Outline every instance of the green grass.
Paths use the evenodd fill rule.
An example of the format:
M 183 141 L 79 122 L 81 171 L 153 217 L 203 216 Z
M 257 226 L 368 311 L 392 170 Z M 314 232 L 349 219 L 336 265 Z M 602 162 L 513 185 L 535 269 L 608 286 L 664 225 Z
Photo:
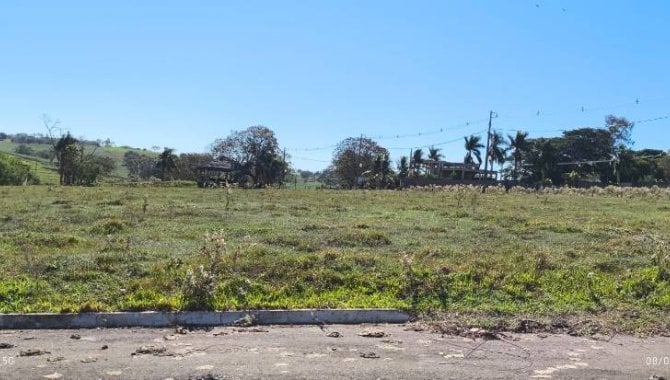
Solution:
M 460 193 L 450 190 L 416 191 L 232 190 L 228 209 L 225 190 L 155 187 L 35 187 L 0 187 L 0 312 L 78 311 L 97 310 L 177 310 L 195 307 L 183 294 L 190 269 L 214 265 L 204 256 L 205 234 L 220 231 L 226 242 L 225 252 L 214 260 L 218 270 L 208 307 L 215 309 L 333 307 L 391 307 L 426 313 L 450 313 L 502 317 L 531 317 L 578 316 L 612 319 L 626 330 L 668 329 L 668 320 L 659 317 L 670 311 L 670 265 L 668 261 L 670 234 L 669 193 L 627 196 L 551 194 L 544 195 L 468 190 Z

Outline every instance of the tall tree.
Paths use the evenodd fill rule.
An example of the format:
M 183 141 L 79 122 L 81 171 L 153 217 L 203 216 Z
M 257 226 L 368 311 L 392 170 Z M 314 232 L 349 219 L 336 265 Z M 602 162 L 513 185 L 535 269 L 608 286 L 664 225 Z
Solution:
M 285 173 L 288 169 L 288 165 L 281 154 L 277 140 L 272 130 L 264 126 L 253 126 L 241 131 L 235 131 L 229 136 L 224 139 L 219 139 L 214 142 L 212 149 L 214 156 L 224 156 L 238 163 L 238 176 L 251 176 L 256 186 L 262 186 L 281 182 Z
M 414 175 L 419 176 L 421 173 L 421 166 L 424 162 L 424 153 L 422 149 L 419 148 L 415 150 L 414 151 L 412 155 L 411 162 L 410 168 L 411 167 L 414 174 Z
M 376 181 L 376 188 L 383 188 L 387 187 L 390 174 L 392 173 L 390 166 L 390 157 L 388 151 L 382 151 L 377 153 L 374 161 L 374 166 L 373 171 Z
M 517 131 L 515 136 L 508 135 L 508 145 L 510 150 L 512 151 L 511 158 L 513 162 L 513 169 L 512 176 L 514 181 L 518 181 L 518 165 L 522 160 L 524 152 L 528 149 L 528 141 L 527 143 L 528 132 L 522 131 Z
M 624 117 L 618 117 L 614 115 L 609 115 L 605 117 L 606 127 L 610 134 L 612 139 L 612 149 L 615 150 L 624 147 L 634 144 L 631 138 L 634 123 L 629 121 Z
M 59 181 L 61 185 L 74 184 L 77 162 L 80 156 L 80 154 L 77 143 L 77 140 L 68 133 L 67 134 L 58 139 L 54 144 L 53 148 L 56 160 L 58 164 Z
M 335 149 L 333 156 L 333 168 L 342 185 L 349 188 L 353 188 L 360 185 L 359 180 L 364 172 L 369 171 L 374 171 L 375 165 L 375 160 L 379 154 L 388 154 L 387 150 L 377 144 L 374 140 L 363 137 L 350 137 L 340 142 Z
M 160 173 L 161 180 L 167 180 L 171 174 L 173 170 L 177 168 L 177 162 L 178 158 L 174 153 L 174 149 L 165 147 L 162 153 L 160 154 L 156 163 L 156 166 Z
M 407 156 L 402 156 L 397 166 L 398 172 L 398 177 L 402 178 L 406 178 L 408 176 L 409 172 L 409 165 Z
M 43 115 L 43 122 L 49 137 L 39 137 L 51 144 L 54 153 L 54 157 L 57 161 L 57 170 L 59 174 L 59 181 L 61 185 L 91 185 L 95 183 L 102 170 L 94 155 L 96 149 L 85 155 L 85 148 L 83 143 L 71 136 L 69 132 L 62 134 L 61 128 L 58 128 L 59 121 L 52 121 L 47 115 Z M 55 136 L 56 132 L 60 133 L 60 137 Z
M 529 180 L 531 180 L 538 184 L 545 185 L 551 182 L 552 185 L 559 185 L 563 182 L 561 169 L 558 165 L 560 158 L 560 153 L 559 146 L 562 142 L 562 138 L 539 138 L 528 141 L 528 148 L 524 158 L 525 163 L 528 167 L 530 176 Z

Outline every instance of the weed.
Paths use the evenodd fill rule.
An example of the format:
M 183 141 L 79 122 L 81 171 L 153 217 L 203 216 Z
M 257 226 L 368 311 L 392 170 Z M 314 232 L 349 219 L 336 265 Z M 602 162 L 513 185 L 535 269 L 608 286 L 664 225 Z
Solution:
M 470 197 L 470 205 L 473 209 L 477 207 L 479 203 L 480 193 L 481 192 L 476 191 L 472 191 Z
M 191 310 L 212 310 L 214 306 L 214 293 L 216 286 L 217 275 L 205 269 L 202 264 L 194 269 L 190 267 L 186 273 L 186 278 L 182 290 L 182 296 L 184 300 L 185 308 Z
M 461 207 L 462 202 L 465 198 L 467 193 L 465 189 L 465 187 L 459 186 L 458 186 L 455 191 L 454 196 L 457 202 L 457 207 Z
M 199 309 L 210 310 L 214 308 L 214 298 L 217 281 L 222 275 L 224 271 L 224 262 L 227 252 L 227 244 L 224 237 L 223 230 L 211 233 L 206 233 L 204 237 L 204 243 L 198 253 L 205 259 L 205 264 L 197 266 L 194 270 L 193 266 L 187 270 L 185 281 L 182 287 L 182 295 L 186 309 Z M 235 266 L 239 255 L 239 249 L 232 258 L 232 265 Z
M 534 267 L 536 273 L 541 273 L 547 270 L 554 268 L 554 267 L 551 263 L 549 257 L 547 253 L 543 251 L 539 251 L 536 255 L 535 265 L 535 269 Z
M 225 208 L 226 212 L 229 208 L 232 195 L 232 190 L 230 186 L 226 183 L 226 189 L 225 193 L 226 197 L 225 202 Z
M 98 223 L 92 228 L 92 232 L 109 235 L 119 233 L 125 230 L 126 226 L 124 222 L 115 218 L 104 220 Z

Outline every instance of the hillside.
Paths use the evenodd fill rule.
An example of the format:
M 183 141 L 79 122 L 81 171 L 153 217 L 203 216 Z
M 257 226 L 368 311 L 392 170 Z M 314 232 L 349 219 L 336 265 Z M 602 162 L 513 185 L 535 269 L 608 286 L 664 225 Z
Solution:
M 27 143 L 21 144 L 8 138 L 0 141 L 0 151 L 17 157 L 30 166 L 43 184 L 55 184 L 59 182 L 59 178 L 55 166 L 48 157 L 52 145 L 43 143 Z M 150 156 L 156 156 L 158 153 L 144 149 L 128 147 L 129 146 L 117 147 L 113 146 L 105 147 L 99 147 L 92 143 L 85 144 L 86 152 L 93 152 L 95 155 L 107 158 L 114 162 L 115 167 L 110 179 L 128 178 L 128 170 L 123 164 L 123 157 L 126 152 L 131 151 Z M 22 145 L 26 147 L 28 151 L 21 154 L 16 151 Z
M 39 179 L 40 183 L 45 184 L 55 184 L 59 182 L 59 176 L 54 165 L 47 159 L 31 155 L 20 154 L 16 153 L 16 148 L 21 144 L 16 144 L 8 139 L 0 140 L 0 151 L 19 158 L 22 162 L 30 166 L 32 171 Z M 48 151 L 48 146 L 45 144 L 31 144 L 31 146 L 36 152 L 43 151 Z

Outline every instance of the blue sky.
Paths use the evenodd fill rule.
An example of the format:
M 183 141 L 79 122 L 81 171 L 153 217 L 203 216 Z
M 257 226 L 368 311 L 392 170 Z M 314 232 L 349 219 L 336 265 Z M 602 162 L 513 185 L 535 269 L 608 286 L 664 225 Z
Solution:
M 287 148 L 295 167 L 314 170 L 326 167 L 332 156 L 332 146 L 347 137 L 365 135 L 391 149 L 394 161 L 414 147 L 437 144 L 449 160 L 463 160 L 462 136 L 484 131 L 489 110 L 499 113 L 493 127 L 510 134 L 517 129 L 529 130 L 531 137 L 559 135 L 561 130 L 584 126 L 599 127 L 610 113 L 638 121 L 670 115 L 668 92 L 670 85 L 670 29 L 667 25 L 670 1 L 567 1 L 558 0 L 388 1 L 343 0 L 333 1 L 34 1 L 2 0 L 0 10 L 0 132 L 44 132 L 40 115 L 48 114 L 76 136 L 111 139 L 119 145 L 175 147 L 179 152 L 203 152 L 217 138 L 255 124 L 273 128 L 281 146 Z M 669 119 L 638 123 L 634 130 L 635 148 L 670 149 Z

